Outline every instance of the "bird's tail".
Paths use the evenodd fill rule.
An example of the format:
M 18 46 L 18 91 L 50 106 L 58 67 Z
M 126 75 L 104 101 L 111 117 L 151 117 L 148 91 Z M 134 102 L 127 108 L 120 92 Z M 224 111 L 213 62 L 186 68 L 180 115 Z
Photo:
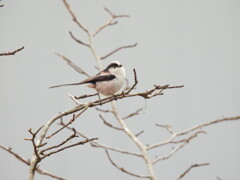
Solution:
M 67 84 L 57 85 L 49 87 L 50 88 L 54 88 L 66 86 L 79 85 L 84 84 L 81 82 L 79 83 L 75 83 Z

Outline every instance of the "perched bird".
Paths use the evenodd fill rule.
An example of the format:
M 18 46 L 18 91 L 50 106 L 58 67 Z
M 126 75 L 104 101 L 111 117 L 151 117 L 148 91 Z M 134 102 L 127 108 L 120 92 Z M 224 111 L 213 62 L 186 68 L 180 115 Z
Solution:
M 111 62 L 107 67 L 107 68 L 102 71 L 94 76 L 91 77 L 78 83 L 66 84 L 58 85 L 50 87 L 50 88 L 54 88 L 58 87 L 75 85 L 88 84 L 87 86 L 94 89 L 99 93 L 105 96 L 113 95 L 120 90 L 125 80 L 125 77 L 126 75 L 124 67 L 117 61 L 116 61 Z

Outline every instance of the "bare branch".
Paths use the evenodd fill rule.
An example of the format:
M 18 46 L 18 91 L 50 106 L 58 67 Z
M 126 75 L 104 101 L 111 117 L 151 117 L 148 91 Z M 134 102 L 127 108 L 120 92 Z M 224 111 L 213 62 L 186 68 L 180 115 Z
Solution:
M 117 24 L 117 21 L 113 21 L 117 18 L 120 18 L 129 17 L 129 15 L 117 15 L 113 14 L 110 10 L 105 7 L 104 6 L 104 10 L 109 13 L 111 17 L 102 25 L 93 33 L 92 32 L 92 36 L 95 36 L 96 35 L 101 31 L 107 27 L 113 25 Z
M 179 86 L 172 86 L 167 85 L 163 86 L 154 86 L 156 87 L 148 91 L 141 93 L 131 94 L 127 95 L 125 94 L 129 94 L 127 93 L 134 88 L 134 87 L 129 90 L 129 91 L 124 94 L 126 97 L 130 97 L 139 96 L 143 97 L 145 99 L 149 99 L 155 96 L 159 95 L 163 95 L 164 94 L 160 92 L 164 91 L 162 90 L 176 88 L 180 88 L 184 87 L 183 85 Z
M 189 137 L 185 139 L 183 143 L 176 148 L 175 148 L 167 155 L 162 157 L 156 158 L 153 162 L 153 164 L 155 164 L 160 161 L 163 160 L 169 159 L 171 157 L 175 154 L 187 144 L 194 138 L 196 138 L 198 134 L 202 133 L 206 133 L 203 131 L 198 131 L 196 132 Z
M 45 158 L 52 155 L 60 152 L 69 148 L 80 145 L 83 145 L 91 141 L 99 139 L 97 138 L 93 138 L 91 139 L 87 139 L 74 144 L 72 144 L 68 146 L 66 146 L 55 151 L 50 152 L 44 155 L 43 158 Z
M 50 135 L 45 137 L 47 138 L 45 139 L 48 139 L 52 137 L 68 126 L 73 122 L 75 118 L 75 114 L 73 114 L 73 118 L 66 124 L 61 128 L 56 131 Z
M 80 40 L 75 37 L 74 36 L 70 30 L 69 33 L 72 39 L 73 39 L 78 43 L 88 47 L 90 47 L 90 45 L 86 43 L 84 43 L 84 42 Z
M 24 139 L 27 140 L 31 140 L 32 144 L 33 144 L 34 152 L 34 153 L 36 157 L 38 162 L 42 161 L 41 160 L 40 156 L 39 155 L 38 149 L 40 146 L 44 146 L 40 143 L 41 144 L 36 144 L 35 141 L 35 139 L 40 130 L 44 127 L 42 125 L 36 132 L 32 132 L 32 129 L 31 128 L 28 130 L 29 132 L 32 136 L 32 138 L 28 139 Z
M 93 107 L 105 104 L 111 102 L 115 100 L 132 97 L 140 96 L 149 99 L 147 98 L 151 98 L 147 96 L 149 95 L 156 90 L 160 89 L 161 87 L 163 90 L 168 89 L 177 88 L 181 88 L 184 86 L 172 86 L 166 85 L 168 86 L 159 86 L 152 89 L 148 91 L 140 93 L 128 94 L 127 93 L 129 92 L 124 93 L 124 92 L 117 94 L 113 96 L 110 96 L 100 100 L 95 100 L 95 101 L 84 104 L 81 104 L 75 107 L 65 111 L 66 112 L 61 113 L 53 118 L 54 120 L 54 121 L 64 116 L 75 113 L 76 112 L 84 109 L 85 108 Z
M 101 109 L 97 107 L 95 109 L 98 111 L 105 113 L 113 113 L 113 111 L 108 109 L 104 110 L 105 109 Z
M 37 168 L 36 171 L 40 174 L 48 176 L 55 179 L 61 180 L 65 180 L 67 179 L 54 175 L 53 174 L 41 169 Z
M 104 145 L 98 142 L 94 141 L 95 142 L 91 142 L 92 147 L 98 148 L 102 148 L 104 149 L 113 151 L 118 152 L 124 154 L 131 155 L 139 157 L 142 157 L 142 155 L 138 153 L 128 151 L 120 149 L 113 147 L 109 147 L 111 146 Z
M 24 49 L 24 46 L 20 48 L 11 52 L 1 53 L 0 52 L 0 56 L 5 56 L 14 55 L 18 52 Z M 1 7 L 5 6 L 3 5 L 1 6 L 0 7 Z
M 82 69 L 71 61 L 71 60 L 64 56 L 57 53 L 54 54 L 60 57 L 67 62 L 68 66 L 69 65 L 75 70 L 79 73 L 82 74 L 87 75 L 85 76 L 89 77 L 91 76 Z
M 155 124 L 156 126 L 161 127 L 165 129 L 171 134 L 177 134 L 175 132 L 170 125 L 165 125 Z
M 66 0 L 63 0 L 63 2 L 66 8 L 72 17 L 72 19 L 82 30 L 88 34 L 90 34 L 89 30 L 79 22 L 77 18 L 71 9 L 69 4 L 68 4 Z
M 144 133 L 144 130 L 141 131 L 134 135 L 137 137 Z
M 1 145 L 0 144 L 0 148 L 8 152 L 12 155 L 16 157 L 15 158 L 27 165 L 29 165 L 29 160 L 27 160 L 19 155 L 13 151 L 12 152 L 12 148 L 9 147 L 7 148 Z
M 117 21 L 113 22 L 113 19 L 112 18 L 110 19 L 104 24 L 97 29 L 92 35 L 93 36 L 94 36 L 107 27 L 113 25 L 117 24 Z
M 205 166 L 209 165 L 211 163 L 202 163 L 200 164 L 194 164 L 192 165 L 178 177 L 177 180 L 180 180 L 181 179 L 187 174 L 194 168 L 198 167 Z
M 201 128 L 209 126 L 215 124 L 226 121 L 232 121 L 239 120 L 240 118 L 240 116 L 235 116 L 237 117 L 224 118 L 208 122 L 209 123 L 205 123 L 203 124 L 197 125 L 187 130 L 183 131 L 179 133 L 178 132 L 178 136 L 184 135 L 195 130 L 201 129 Z
M 112 108 L 114 116 L 119 123 L 123 129 L 125 133 L 134 144 L 138 147 L 141 152 L 142 156 L 142 158 L 146 164 L 148 170 L 149 178 L 149 179 L 153 180 L 157 180 L 155 173 L 153 169 L 153 164 L 150 159 L 147 149 L 146 145 L 144 145 L 132 131 L 128 128 L 126 124 L 122 118 L 119 114 L 116 108 L 115 102 L 112 102 Z
M 90 97 L 95 96 L 97 96 L 99 94 L 97 93 L 93 94 L 87 95 L 78 96 L 74 96 L 76 100 L 77 99 L 81 99 Z
M 103 60 L 114 54 L 119 51 L 123 49 L 135 47 L 139 44 L 138 43 L 134 43 L 136 44 L 130 45 L 122 46 L 112 51 L 106 55 L 101 57 L 100 59 Z
M 68 96 L 73 100 L 76 105 L 80 105 L 80 104 L 75 97 L 76 96 L 74 96 L 69 93 L 68 92 Z
M 44 152 L 57 148 L 65 144 L 69 141 L 76 137 L 79 137 L 76 135 L 76 131 L 73 127 L 73 131 L 74 133 L 65 140 L 57 145 L 52 146 L 41 151 L 40 152 L 41 155 L 44 155 Z
M 185 135 L 196 130 L 198 130 L 204 127 L 206 127 L 213 124 L 220 123 L 226 121 L 231 121 L 240 120 L 240 116 L 236 116 L 236 117 L 225 118 L 212 121 L 211 121 L 207 123 L 202 124 L 195 126 L 194 127 L 184 131 L 180 131 L 182 132 L 172 134 L 172 135 L 168 140 L 164 141 L 163 142 L 148 146 L 148 150 L 150 150 L 167 144 L 183 142 L 185 140 L 183 139 L 179 141 L 174 141 L 175 138 L 181 136 Z
M 105 120 L 101 114 L 99 114 L 99 117 L 102 119 L 103 123 L 111 128 L 122 131 L 123 129 L 115 126 Z
M 88 105 L 80 105 L 74 108 L 59 114 L 48 121 L 45 125 L 43 129 L 39 138 L 38 139 L 36 146 L 37 146 L 41 145 L 46 136 L 47 133 L 51 125 L 58 119 L 78 111 L 78 110 L 82 110 L 89 107 Z M 33 154 L 29 168 L 29 179 L 33 180 L 34 179 L 34 175 L 36 170 L 36 168 L 39 162 L 40 162 L 39 155 L 35 154 Z M 69 146 L 63 148 L 56 151 L 54 151 L 48 154 L 49 156 L 53 154 L 61 151 L 74 146 L 82 144 L 84 142 L 78 142 L 80 143 L 73 144 Z
M 139 109 L 135 111 L 136 112 L 131 113 L 128 115 L 122 118 L 124 120 L 128 119 L 129 118 L 140 114 L 138 113 L 140 112 L 144 109 L 142 108 Z
M 148 95 L 149 95 L 156 90 L 160 89 L 158 88 L 167 89 L 177 88 L 181 88 L 184 86 L 172 86 L 166 85 L 168 86 L 159 86 L 152 89 L 148 91 L 140 93 L 128 94 L 127 94 L 128 92 L 125 93 L 123 92 L 119 94 L 117 94 L 113 96 L 107 97 L 103 99 L 99 100 L 95 100 L 95 101 L 84 104 L 81 104 L 77 106 L 59 114 L 51 119 L 47 125 L 48 128 L 53 122 L 54 122 L 58 119 L 65 116 L 69 115 L 82 110 L 85 108 L 95 107 L 101 105 L 111 102 L 115 100 L 132 97 L 140 96 L 144 98 L 146 97 L 147 99 L 152 97 L 148 97 Z M 45 138 L 45 135 L 41 137 Z
M 71 9 L 69 5 L 66 0 L 63 0 L 63 2 L 68 11 L 72 17 L 73 21 L 85 32 L 87 33 L 89 41 L 88 46 L 95 58 L 98 64 L 98 66 L 100 69 L 101 71 L 102 67 L 102 64 L 100 62 L 100 57 L 98 56 L 94 47 L 93 40 L 93 36 L 91 32 L 84 26 L 80 23 Z
M 73 114 L 73 116 L 68 123 L 63 126 L 63 127 L 56 131 L 52 134 L 51 135 L 46 137 L 46 138 L 50 138 L 58 133 L 65 128 L 71 124 L 80 116 L 88 109 L 86 108 L 84 109 L 79 113 L 77 115 Z
M 3 147 L 5 146 L 0 145 L 0 148 L 8 152 L 12 155 L 17 159 L 25 164 L 29 166 L 30 164 L 29 160 L 26 160 L 26 159 L 22 157 L 18 154 L 11 149 L 13 148 L 8 147 L 10 148 Z M 55 179 L 62 180 L 66 180 L 66 179 L 55 175 L 44 170 L 39 168 L 37 168 L 36 171 L 40 174 L 45 175 L 51 177 Z
M 129 175 L 140 178 L 145 178 L 150 179 L 150 176 L 138 175 L 140 174 L 133 173 L 127 170 L 122 167 L 118 166 L 111 158 L 108 151 L 105 149 L 105 151 L 107 155 L 108 159 L 114 167 L 115 167 L 121 171 Z
M 104 7 L 104 10 L 107 12 L 114 18 L 126 17 L 128 18 L 131 16 L 127 15 L 117 15 L 111 12 L 108 8 Z
M 94 142 L 91 142 L 92 147 L 99 148 L 101 148 L 113 151 L 118 152 L 125 154 L 131 155 L 135 156 L 142 157 L 142 155 L 138 153 L 132 152 L 131 152 L 124 150 L 113 147 L 108 146 L 96 141 L 92 141 Z M 90 138 L 83 134 L 78 131 L 76 131 L 77 134 L 82 137 L 86 139 L 90 139 Z M 59 125 L 63 126 L 66 126 L 66 124 L 64 124 L 61 120 L 61 124 Z M 67 129 L 72 131 L 72 128 L 68 127 L 66 127 Z

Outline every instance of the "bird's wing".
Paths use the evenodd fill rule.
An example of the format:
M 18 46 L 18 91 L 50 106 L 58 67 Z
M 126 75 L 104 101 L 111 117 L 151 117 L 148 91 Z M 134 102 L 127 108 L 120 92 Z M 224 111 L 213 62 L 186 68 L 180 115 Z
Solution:
M 110 74 L 106 75 L 102 75 L 94 76 L 83 81 L 78 84 L 94 83 L 92 84 L 94 84 L 99 81 L 109 81 L 116 78 L 116 76 L 114 75 L 110 75 L 112 74 L 108 75 Z
M 78 85 L 85 84 L 89 83 L 96 84 L 96 82 L 101 81 L 108 81 L 113 79 L 117 77 L 113 75 L 101 75 L 99 76 L 94 76 L 87 79 L 78 83 L 65 84 L 48 87 L 50 88 L 54 88 L 66 86 Z

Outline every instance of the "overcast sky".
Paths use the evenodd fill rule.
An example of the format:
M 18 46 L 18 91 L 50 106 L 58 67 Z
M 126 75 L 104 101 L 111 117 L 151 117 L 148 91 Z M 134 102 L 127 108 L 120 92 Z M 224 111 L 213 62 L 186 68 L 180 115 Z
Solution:
M 176 0 L 144 1 L 134 0 L 130 1 L 96 0 L 69 0 L 70 5 L 81 22 L 92 31 L 101 25 L 108 19 L 109 15 L 104 11 L 103 6 L 107 7 L 116 14 L 129 14 L 130 18 L 119 19 L 117 24 L 104 30 L 95 37 L 96 52 L 101 56 L 120 46 L 138 43 L 137 47 L 120 51 L 102 62 L 105 68 L 112 60 L 119 60 L 126 70 L 130 83 L 133 83 L 132 68 L 136 69 L 139 82 L 136 92 L 151 89 L 153 84 L 164 85 L 185 85 L 182 89 L 165 90 L 164 95 L 146 101 L 141 98 L 135 98 L 117 101 L 117 106 L 122 117 L 140 108 L 144 108 L 140 115 L 126 121 L 133 133 L 145 129 L 145 133 L 140 136 L 143 142 L 147 144 L 158 142 L 167 138 L 167 132 L 156 127 L 155 123 L 171 125 L 177 131 L 187 129 L 195 125 L 224 117 L 231 117 L 240 115 L 240 0 Z M 12 51 L 23 46 L 26 48 L 14 56 L 0 57 L 0 112 L 1 116 L 0 137 L 0 144 L 11 147 L 23 157 L 30 158 L 33 151 L 31 144 L 22 139 L 29 137 L 28 128 L 37 129 L 58 113 L 75 106 L 74 102 L 66 94 L 81 95 L 95 92 L 83 86 L 49 89 L 48 87 L 56 84 L 78 82 L 86 77 L 77 73 L 55 54 L 56 52 L 65 55 L 90 74 L 94 75 L 98 71 L 94 67 L 96 63 L 89 49 L 78 44 L 71 39 L 68 32 L 73 32 L 75 36 L 86 42 L 88 37 L 75 25 L 61 0 L 44 0 L 40 1 L 22 0 L 2 0 L 0 4 L 5 4 L 0 9 L 0 53 Z M 202 167 L 195 169 L 186 176 L 186 180 L 214 179 L 218 176 L 225 180 L 240 180 L 240 142 L 240 121 L 215 125 L 205 129 L 208 134 L 201 135 L 169 160 L 162 161 L 154 167 L 159 179 L 174 180 L 186 169 L 192 164 L 210 162 L 209 166 Z M 133 180 L 138 179 L 122 173 L 110 164 L 103 150 L 93 148 L 88 145 L 73 148 L 46 159 L 40 163 L 40 167 L 55 174 L 71 180 L 82 179 L 89 180 L 98 179 Z M 102 143 L 120 148 L 133 151 L 137 149 L 124 135 L 106 127 L 99 118 L 99 112 L 91 108 L 76 121 L 73 127 L 91 137 L 98 137 Z M 27 179 L 28 173 L 28 167 L 0 149 L 1 167 L 0 179 Z M 122 166 L 141 174 L 145 173 L 146 169 L 142 161 L 120 154 L 113 154 L 113 158 Z M 65 131 L 52 140 L 56 143 L 69 136 L 69 132 Z M 154 154 L 163 155 L 170 151 L 171 147 L 154 151 Z M 112 116 L 103 114 L 109 122 L 118 124 Z M 37 179 L 45 180 L 52 179 L 36 174 Z M 103 105 L 102 109 L 108 109 L 110 105 Z M 58 129 L 56 124 L 51 130 Z

